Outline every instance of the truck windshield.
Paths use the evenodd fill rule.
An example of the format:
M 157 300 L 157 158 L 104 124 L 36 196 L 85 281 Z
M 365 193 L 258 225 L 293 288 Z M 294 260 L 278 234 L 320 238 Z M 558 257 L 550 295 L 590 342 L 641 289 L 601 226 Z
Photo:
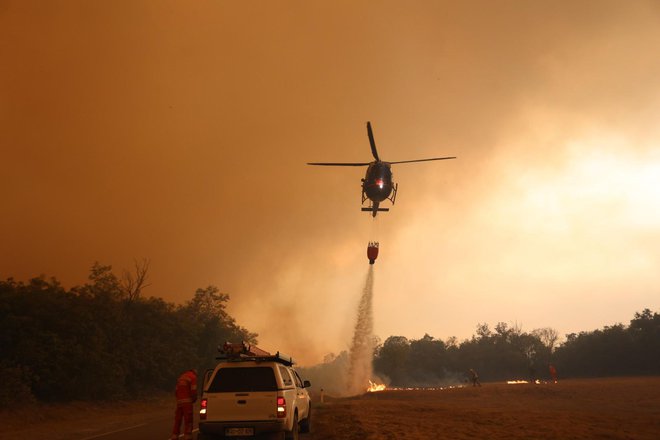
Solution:
M 248 368 L 223 368 L 219 369 L 208 389 L 209 392 L 243 392 L 266 391 L 277 391 L 277 384 L 273 370 L 269 367 L 250 367 Z

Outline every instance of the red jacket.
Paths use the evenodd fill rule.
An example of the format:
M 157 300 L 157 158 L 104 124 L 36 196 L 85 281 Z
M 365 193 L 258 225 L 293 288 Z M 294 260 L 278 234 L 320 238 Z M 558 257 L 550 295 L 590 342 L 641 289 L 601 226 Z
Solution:
M 177 380 L 175 393 L 178 404 L 195 403 L 197 396 L 197 377 L 195 371 L 190 370 L 183 373 Z

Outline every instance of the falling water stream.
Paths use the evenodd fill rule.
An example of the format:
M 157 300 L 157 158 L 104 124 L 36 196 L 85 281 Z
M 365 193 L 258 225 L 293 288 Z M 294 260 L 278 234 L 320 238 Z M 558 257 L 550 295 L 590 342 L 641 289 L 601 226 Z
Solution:
M 369 265 L 364 287 L 358 308 L 357 320 L 349 355 L 349 363 L 347 379 L 347 391 L 348 395 L 356 395 L 364 393 L 372 376 L 373 369 L 372 364 L 374 347 L 373 328 L 373 312 L 372 307 L 374 276 L 374 265 Z

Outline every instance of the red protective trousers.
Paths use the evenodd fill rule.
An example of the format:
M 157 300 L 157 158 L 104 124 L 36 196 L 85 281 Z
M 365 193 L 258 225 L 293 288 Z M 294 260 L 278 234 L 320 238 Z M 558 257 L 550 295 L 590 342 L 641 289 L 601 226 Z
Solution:
M 184 403 L 182 404 L 177 404 L 175 415 L 175 420 L 173 429 L 172 434 L 172 439 L 178 439 L 180 431 L 180 426 L 183 418 L 184 424 L 184 440 L 192 440 L 193 416 L 193 403 Z

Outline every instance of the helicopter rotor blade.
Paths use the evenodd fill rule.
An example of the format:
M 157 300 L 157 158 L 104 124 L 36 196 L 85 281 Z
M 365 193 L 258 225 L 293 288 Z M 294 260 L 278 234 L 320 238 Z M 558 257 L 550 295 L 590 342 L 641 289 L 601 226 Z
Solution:
M 307 163 L 307 165 L 326 166 L 366 166 L 370 164 L 371 163 Z
M 406 163 L 419 162 L 432 161 L 441 160 L 456 159 L 456 157 L 441 157 L 437 158 L 432 158 L 413 160 L 401 161 L 391 162 L 388 163 L 392 164 L 397 164 Z
M 380 161 L 377 151 L 373 134 L 370 122 L 368 120 L 367 125 L 367 127 L 368 135 L 372 152 L 373 157 L 378 161 Z

